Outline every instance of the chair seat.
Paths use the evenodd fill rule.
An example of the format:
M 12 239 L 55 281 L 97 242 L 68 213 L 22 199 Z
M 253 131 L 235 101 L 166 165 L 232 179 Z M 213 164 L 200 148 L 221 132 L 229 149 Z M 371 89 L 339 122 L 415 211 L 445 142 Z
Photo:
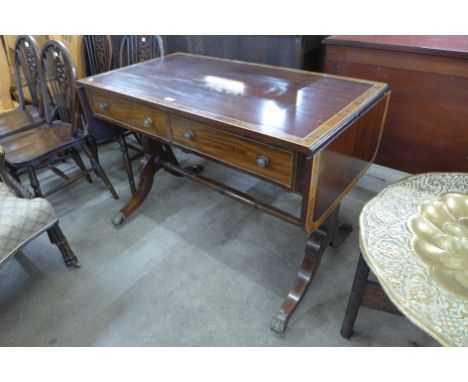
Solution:
M 0 140 L 0 145 L 4 147 L 6 152 L 6 159 L 9 164 L 14 165 L 20 165 L 40 159 L 48 155 L 52 152 L 65 148 L 83 137 L 70 137 L 70 125 L 56 120 L 51 126 L 45 124 L 37 127 Z
M 48 201 L 42 198 L 28 199 L 23 199 L 18 197 L 11 192 L 5 184 L 0 182 L 0 265 L 16 252 L 24 245 L 37 236 L 52 226 L 57 222 L 57 218 L 51 205 Z
M 0 114 L 0 139 L 4 138 L 39 125 L 45 122 L 39 115 L 39 110 L 35 106 L 29 105 L 24 109 L 18 107 L 14 109 Z

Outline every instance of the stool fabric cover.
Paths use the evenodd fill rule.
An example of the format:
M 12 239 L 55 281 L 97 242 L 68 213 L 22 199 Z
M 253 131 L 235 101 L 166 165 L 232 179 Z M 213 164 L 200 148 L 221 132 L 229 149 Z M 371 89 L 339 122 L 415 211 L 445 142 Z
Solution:
M 57 223 L 58 220 L 50 203 L 46 200 L 42 198 L 26 199 L 20 198 L 13 194 L 5 184 L 0 181 L 0 266 L 24 245 Z

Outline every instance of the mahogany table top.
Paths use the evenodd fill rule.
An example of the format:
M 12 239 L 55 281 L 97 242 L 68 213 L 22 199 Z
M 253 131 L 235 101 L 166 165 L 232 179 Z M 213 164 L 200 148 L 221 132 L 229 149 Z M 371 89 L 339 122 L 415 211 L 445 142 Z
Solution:
M 91 77 L 78 81 L 83 85 L 93 86 L 156 106 L 169 111 L 174 111 L 209 122 L 215 121 L 240 134 L 255 137 L 264 136 L 278 140 L 283 140 L 302 148 L 312 149 L 328 135 L 335 133 L 340 126 L 355 118 L 368 106 L 380 98 L 387 89 L 385 84 L 330 75 L 208 57 L 177 53 Z

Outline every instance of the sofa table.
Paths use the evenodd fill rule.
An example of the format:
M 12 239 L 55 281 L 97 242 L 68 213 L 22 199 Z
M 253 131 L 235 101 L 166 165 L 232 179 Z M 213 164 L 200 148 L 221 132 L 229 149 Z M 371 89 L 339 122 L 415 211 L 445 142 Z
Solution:
M 145 153 L 140 166 L 141 177 L 138 190 L 113 219 L 114 224 L 119 225 L 139 208 L 151 189 L 155 173 L 163 169 L 174 175 L 191 178 L 221 193 L 302 228 L 311 235 L 306 245 L 304 259 L 292 288 L 271 325 L 272 330 L 279 333 L 284 331 L 288 319 L 303 296 L 318 267 L 322 253 L 329 244 L 338 244 L 337 232 L 349 233 L 349 226 L 343 225 L 339 231 L 336 217 L 340 201 L 363 174 L 374 159 L 380 142 L 390 93 L 387 84 L 290 69 L 177 53 L 168 56 L 101 74 L 78 81 L 80 98 L 86 119 L 92 122 L 92 117 L 101 118 L 142 134 Z M 171 150 L 172 146 L 251 175 L 302 196 L 301 214 L 295 216 L 232 188 L 202 176 L 200 167 L 182 168 Z

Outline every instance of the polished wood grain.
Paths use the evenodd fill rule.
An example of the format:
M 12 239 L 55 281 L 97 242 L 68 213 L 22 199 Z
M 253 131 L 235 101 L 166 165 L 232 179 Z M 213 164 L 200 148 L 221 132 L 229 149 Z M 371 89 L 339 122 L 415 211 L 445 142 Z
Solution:
M 389 93 L 384 98 L 377 102 L 374 107 L 366 112 L 353 122 L 349 128 L 337 137 L 321 151 L 319 156 L 314 157 L 314 167 L 312 175 L 311 190 L 309 194 L 309 209 L 306 219 L 306 226 L 308 231 L 313 231 L 323 223 L 322 219 L 335 208 L 337 204 L 367 169 L 369 165 L 373 162 L 378 150 L 383 130 L 385 119 L 385 115 L 388 105 Z
M 405 52 L 411 52 L 421 54 L 468 58 L 468 36 L 466 35 L 389 35 L 338 35 L 327 38 L 326 45 L 343 45 L 364 48 L 390 50 Z
M 143 132 L 164 138 L 169 138 L 169 133 L 166 113 L 155 108 L 143 105 L 124 97 L 112 96 L 107 93 L 94 89 L 89 91 L 90 106 L 94 114 L 104 119 L 117 124 L 123 127 Z
M 382 96 L 385 89 L 385 84 L 337 77 L 291 69 L 183 54 L 175 54 L 154 60 L 113 71 L 82 80 L 80 84 L 127 95 L 137 100 L 151 104 L 156 104 L 162 109 L 191 117 L 199 122 L 209 124 L 231 132 L 272 143 L 276 142 L 304 152 L 310 151 L 318 140 L 324 136 L 324 131 L 336 127 L 341 129 L 346 122 L 360 107 L 364 107 Z M 318 135 L 313 134 L 316 129 L 322 132 Z
M 170 121 L 171 125 L 172 138 L 175 143 L 214 158 L 221 162 L 226 163 L 255 175 L 259 175 L 272 181 L 290 188 L 293 175 L 294 153 L 279 149 L 228 133 L 184 118 L 176 117 L 171 117 Z M 261 167 L 256 163 L 260 159 L 265 159 L 265 167 Z
M 389 92 L 386 84 L 282 68 L 181 54 L 171 56 L 135 65 L 79 81 L 83 105 L 91 105 L 93 117 L 114 121 L 134 131 L 143 132 L 146 154 L 141 167 L 141 182 L 137 191 L 123 208 L 112 218 L 115 225 L 121 224 L 141 207 L 150 191 L 155 173 L 162 169 L 176 176 L 184 176 L 245 204 L 300 227 L 311 234 L 305 249 L 304 259 L 286 299 L 271 325 L 272 331 L 283 332 L 290 316 L 304 295 L 318 268 L 322 254 L 328 245 L 339 246 L 338 236 L 348 236 L 353 228 L 339 225 L 337 219 L 339 202 L 363 174 L 369 164 L 373 161 L 378 148 L 389 99 Z M 301 214 L 296 216 L 201 174 L 197 171 L 181 167 L 172 153 L 170 146 L 175 146 L 194 154 L 234 168 L 297 193 L 303 197 Z M 143 130 L 138 125 L 152 112 L 161 113 L 159 131 L 147 129 Z
M 466 171 L 468 167 L 468 132 L 467 128 L 468 112 L 468 62 L 466 58 L 466 47 L 468 40 L 467 36 L 405 36 L 334 36 L 325 40 L 326 48 L 325 71 L 331 73 L 388 82 L 392 90 L 392 101 L 389 109 L 387 126 L 383 135 L 381 148 L 376 159 L 377 163 L 411 173 L 434 171 Z

